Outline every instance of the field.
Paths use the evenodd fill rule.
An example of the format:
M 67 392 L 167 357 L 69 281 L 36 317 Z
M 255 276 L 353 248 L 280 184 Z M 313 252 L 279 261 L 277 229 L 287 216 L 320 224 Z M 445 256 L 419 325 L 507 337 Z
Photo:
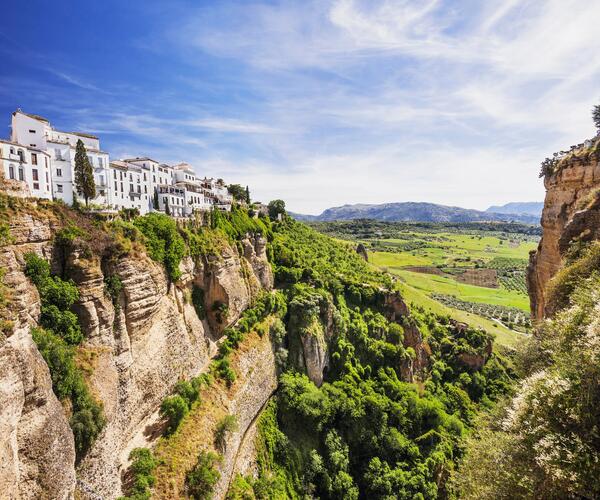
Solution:
M 441 224 L 378 223 L 369 232 L 369 221 L 361 221 L 353 225 L 341 223 L 320 224 L 318 229 L 337 238 L 363 243 L 367 249 L 370 263 L 396 277 L 407 301 L 496 333 L 499 344 L 512 345 L 532 327 L 529 320 L 529 299 L 526 292 L 525 273 L 529 252 L 537 247 L 538 236 L 534 227 L 521 225 L 463 224 L 459 227 Z

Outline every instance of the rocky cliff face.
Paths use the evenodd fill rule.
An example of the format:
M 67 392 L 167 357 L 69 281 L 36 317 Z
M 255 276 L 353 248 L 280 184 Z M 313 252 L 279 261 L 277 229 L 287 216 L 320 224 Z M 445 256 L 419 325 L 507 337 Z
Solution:
M 600 167 L 597 143 L 571 155 L 558 163 L 555 173 L 546 176 L 544 180 L 546 194 L 541 221 L 543 229 L 543 236 L 536 251 L 530 255 L 530 262 L 528 270 L 528 284 L 532 314 L 535 319 L 540 319 L 549 313 L 546 306 L 546 290 L 548 283 L 560 268 L 566 251 L 570 242 L 575 239 L 588 239 L 597 237 L 599 216 L 595 201 L 595 193 L 600 187 Z
M 12 244 L 0 249 L 0 267 L 5 271 L 4 282 L 11 291 L 11 311 L 15 329 L 6 339 L 0 338 L 0 490 L 6 499 L 53 498 L 71 498 L 75 487 L 75 454 L 74 441 L 66 413 L 52 391 L 52 383 L 47 365 L 38 351 L 31 337 L 31 327 L 36 325 L 40 310 L 39 296 L 36 289 L 22 273 L 24 253 L 33 252 L 50 257 L 52 247 L 51 240 L 53 232 L 59 225 L 59 220 L 51 217 L 42 222 L 29 214 L 10 220 Z
M 23 273 L 25 253 L 34 251 L 65 270 L 78 286 L 80 297 L 76 310 L 86 337 L 81 351 L 90 367 L 88 383 L 92 392 L 103 404 L 107 426 L 77 469 L 81 496 L 88 499 L 98 495 L 113 499 L 120 495 L 122 468 L 134 439 L 157 410 L 164 397 L 170 393 L 178 380 L 191 377 L 205 368 L 216 348 L 215 342 L 223 328 L 236 319 L 260 290 L 272 288 L 272 276 L 265 250 L 266 241 L 259 237 L 248 237 L 242 243 L 242 253 L 235 247 L 225 247 L 221 254 L 194 262 L 188 258 L 181 263 L 182 279 L 170 284 L 162 267 L 141 253 L 108 260 L 76 246 L 65 261 L 58 253 L 51 239 L 64 222 L 51 210 L 20 211 L 9 219 L 13 243 L 2 248 L 0 263 L 7 272 L 3 280 L 13 292 L 12 308 L 16 319 L 14 333 L 0 345 L 0 484 L 16 498 L 70 498 L 75 490 L 74 444 L 66 413 L 53 393 L 48 369 L 31 338 L 30 331 L 39 318 L 39 295 Z M 226 305 L 229 313 L 219 323 L 213 314 L 203 321 L 198 318 L 190 299 L 193 284 L 204 290 L 206 311 L 216 301 Z M 124 287 L 115 303 L 105 294 L 104 278 L 110 275 L 118 276 Z

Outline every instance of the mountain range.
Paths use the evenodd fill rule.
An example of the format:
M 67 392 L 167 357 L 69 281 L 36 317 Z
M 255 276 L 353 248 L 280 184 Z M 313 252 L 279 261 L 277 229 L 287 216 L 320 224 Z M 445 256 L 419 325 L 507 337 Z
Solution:
M 505 214 L 528 215 L 533 215 L 539 218 L 542 212 L 544 204 L 543 202 L 512 202 L 499 206 L 491 206 L 485 211 L 488 212 Z
M 541 208 L 536 212 L 537 203 L 510 203 L 501 207 L 491 207 L 485 211 L 421 202 L 399 202 L 397 203 L 373 204 L 356 204 L 330 208 L 325 210 L 319 215 L 306 215 L 294 213 L 289 214 L 298 220 L 307 221 L 327 221 L 361 219 L 372 219 L 386 221 L 450 222 L 512 221 L 539 225 Z M 509 211 L 498 212 L 505 209 Z

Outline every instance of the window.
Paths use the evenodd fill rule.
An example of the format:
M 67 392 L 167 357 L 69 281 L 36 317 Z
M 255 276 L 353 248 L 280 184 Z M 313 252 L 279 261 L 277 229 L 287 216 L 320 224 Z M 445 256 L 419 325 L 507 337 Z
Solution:
M 137 190 L 138 194 L 141 194 L 141 188 L 139 184 L 137 187 Z
M 17 154 L 18 154 L 20 161 L 23 162 L 25 161 L 24 154 L 23 150 L 18 150 Z
M 39 183 L 35 182 L 33 184 L 33 189 L 35 190 L 39 190 Z
M 31 153 L 31 161 L 32 165 L 36 165 L 38 164 L 37 159 L 37 154 L 35 153 Z
M 118 191 L 118 184 L 115 180 L 114 185 L 115 192 L 116 191 Z
M 46 156 L 44 157 L 45 163 L 45 167 L 48 168 L 48 157 Z
M 32 175 L 33 181 L 39 181 L 38 172 L 38 170 L 36 169 L 32 169 Z
M 57 184 L 56 187 L 58 189 L 56 189 L 58 193 L 62 193 L 63 191 L 63 185 L 61 184 Z
M 115 169 L 113 172 L 114 176 L 113 174 L 114 179 L 117 179 L 117 173 Z
M 143 176 L 143 180 L 146 181 L 147 179 L 146 173 L 144 171 Z
M 147 185 L 145 185 L 144 188 L 144 193 L 147 193 L 148 192 L 147 187 Z
M 56 171 L 56 176 L 58 177 L 62 177 L 62 170 L 61 168 L 57 168 Z
M 20 181 L 24 181 L 24 171 L 22 167 L 19 167 L 18 172 L 18 176 Z
M 88 158 L 90 165 L 94 166 L 92 165 L 94 165 L 93 158 L 92 156 L 88 155 Z
M 15 179 L 15 173 L 14 166 L 12 165 L 10 166 L 9 167 L 9 179 Z
M 157 176 L 153 175 L 153 182 L 156 183 L 156 177 Z
M 55 148 L 55 156 L 57 160 L 62 160 L 62 154 L 61 150 L 57 148 L 56 150 Z
M 47 171 L 45 174 L 46 183 L 48 186 L 49 182 L 49 176 Z
M 103 166 L 103 159 L 102 157 L 98 157 L 98 165 L 101 169 Z
M 30 147 L 36 147 L 36 144 L 30 143 Z
M 31 129 L 30 128 L 29 133 L 36 133 L 36 131 Z

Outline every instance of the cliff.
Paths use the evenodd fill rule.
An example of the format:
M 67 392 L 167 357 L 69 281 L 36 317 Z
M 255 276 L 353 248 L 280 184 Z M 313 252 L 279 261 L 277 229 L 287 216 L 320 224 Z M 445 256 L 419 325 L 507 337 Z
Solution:
M 555 163 L 554 168 L 546 172 L 544 183 L 546 194 L 541 220 L 543 235 L 536 252 L 531 254 L 527 278 L 533 319 L 541 319 L 552 312 L 547 307 L 547 287 L 549 282 L 561 267 L 570 242 L 577 240 L 587 240 L 597 238 L 598 224 L 598 210 L 596 202 L 596 194 L 600 186 L 600 139 L 596 139 L 573 151 Z
M 138 249 L 115 255 L 111 238 L 89 220 L 74 218 L 73 213 L 59 206 L 39 206 L 24 202 L 7 217 L 12 241 L 1 248 L 0 264 L 6 271 L 3 281 L 12 292 L 10 307 L 14 322 L 13 332 L 0 344 L 0 484 L 15 494 L 10 498 L 70 498 L 74 495 L 76 470 L 73 434 L 69 426 L 69 408 L 63 407 L 54 394 L 48 369 L 31 338 L 31 328 L 37 325 L 40 309 L 39 293 L 24 274 L 24 255 L 32 251 L 52 263 L 53 270 L 68 277 L 76 283 L 80 296 L 75 308 L 86 339 L 78 349 L 78 362 L 84 369 L 91 392 L 103 405 L 106 427 L 76 469 L 82 497 L 116 498 L 121 493 L 121 475 L 130 449 L 138 444 L 135 440 L 156 414 L 161 401 L 170 394 L 178 380 L 190 378 L 203 370 L 216 350 L 216 343 L 224 327 L 235 321 L 262 289 L 271 289 L 273 280 L 266 254 L 266 241 L 260 236 L 248 236 L 238 245 L 224 245 L 218 253 L 193 260 L 187 256 L 180 264 L 181 278 L 175 283 L 170 282 L 161 264 L 155 262 Z M 87 235 L 85 241 L 76 239 L 67 254 L 56 244 L 55 235 L 72 222 L 82 226 Z M 190 297 L 194 286 L 202 289 L 208 318 L 200 321 Z M 105 292 L 105 278 L 116 275 L 123 286 L 115 300 Z M 227 314 L 217 319 L 210 306 L 216 302 L 224 305 Z M 257 413 L 265 402 L 259 401 Z

